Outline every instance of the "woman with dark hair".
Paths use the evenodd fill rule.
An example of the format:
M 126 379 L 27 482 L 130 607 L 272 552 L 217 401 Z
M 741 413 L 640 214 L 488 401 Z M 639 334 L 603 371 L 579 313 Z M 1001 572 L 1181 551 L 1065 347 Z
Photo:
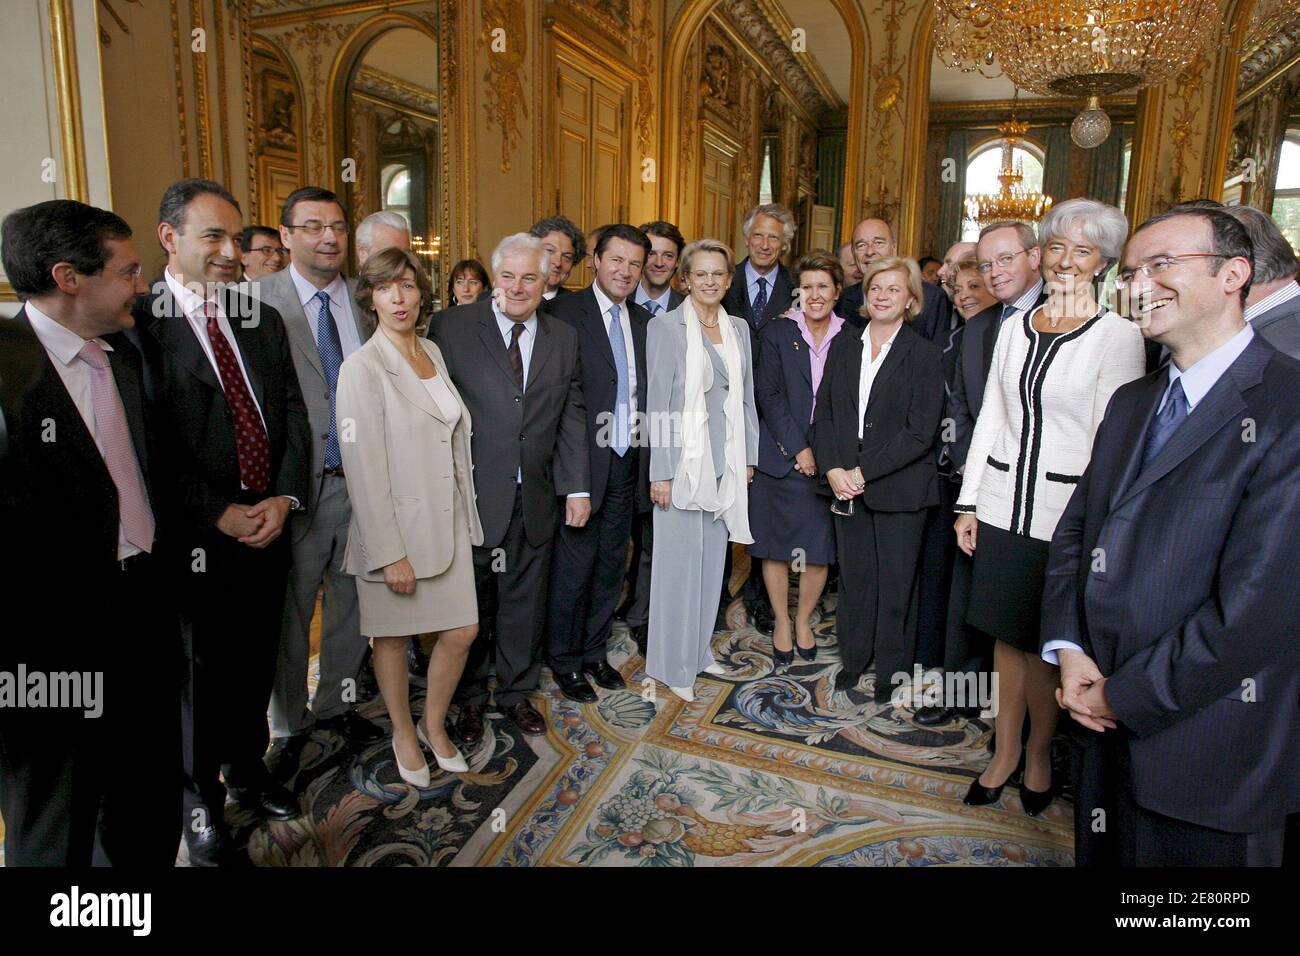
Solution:
M 490 292 L 491 284 L 486 268 L 476 259 L 465 259 L 458 261 L 451 269 L 448 290 L 447 307 L 471 304 Z
M 393 746 L 400 778 L 417 788 L 429 787 L 430 773 L 419 744 L 432 750 L 440 769 L 463 773 L 469 766 L 444 729 L 446 712 L 479 626 L 471 546 L 483 541 L 472 477 L 469 413 L 450 377 L 438 345 L 415 332 L 418 319 L 430 306 L 433 290 L 417 258 L 411 252 L 391 247 L 371 255 L 358 276 L 355 297 L 360 309 L 373 315 L 377 329 L 368 341 L 342 364 L 337 382 L 337 420 L 352 423 L 352 439 L 340 442 L 352 513 L 343 567 L 356 577 L 362 634 L 374 639 L 374 671 L 393 726 Z M 424 720 L 415 725 L 410 712 L 407 645 L 410 634 L 438 633 L 429 662 Z
M 815 400 L 832 342 L 845 321 L 833 311 L 843 285 L 843 268 L 836 257 L 819 249 L 802 258 L 792 272 L 803 311 L 792 311 L 765 324 L 759 336 L 762 341 L 755 378 L 755 400 L 761 413 L 758 464 L 751 492 L 750 522 L 754 543 L 747 548 L 752 559 L 762 560 L 763 579 L 774 611 L 773 658 L 778 668 L 793 662 L 795 639 L 801 659 L 812 661 L 816 656 L 816 645 L 809 621 L 826 583 L 828 566 L 836 560 L 834 530 L 826 499 L 818 494 L 811 430 Z M 789 573 L 792 568 L 799 572 L 798 606 L 793 637 L 788 612 Z
M 832 508 L 841 570 L 837 611 L 837 636 L 842 666 L 834 681 L 835 692 L 854 690 L 869 663 L 875 658 L 874 701 L 887 702 L 897 674 L 911 674 L 918 622 L 918 572 L 927 509 L 940 503 L 934 447 L 945 401 L 941 350 L 909 326 L 922 309 L 923 289 L 919 269 L 912 259 L 882 257 L 869 263 L 863 280 L 865 329 L 859 334 L 840 334 L 833 343 L 817 398 L 813 442 L 817 462 L 835 499 Z

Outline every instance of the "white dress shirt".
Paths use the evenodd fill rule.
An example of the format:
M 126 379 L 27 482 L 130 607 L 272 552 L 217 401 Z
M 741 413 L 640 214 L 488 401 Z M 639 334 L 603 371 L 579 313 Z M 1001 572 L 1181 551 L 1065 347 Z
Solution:
M 858 404 L 858 437 L 861 442 L 863 435 L 863 424 L 866 410 L 875 378 L 902 326 L 899 324 L 886 342 L 882 344 L 876 358 L 872 360 L 872 345 L 870 335 L 870 322 L 863 331 L 861 337 L 863 348 L 859 381 Z
M 104 455 L 103 439 L 98 431 L 93 401 L 90 366 L 78 357 L 87 340 L 43 313 L 29 301 L 25 303 L 25 310 L 35 334 L 44 348 L 91 436 L 102 459 Z M 123 560 L 141 552 L 140 548 L 128 541 L 119 519 L 117 558 Z M 113 352 L 112 346 L 100 338 L 95 338 L 106 353 Z M 141 487 L 146 487 L 136 459 L 135 464 Z M 117 400 L 121 405 L 120 394 Z
M 1300 284 L 1292 280 L 1275 292 L 1245 309 L 1243 318 L 1249 323 L 1259 316 L 1284 303 L 1300 295 Z
M 1248 322 L 1234 337 L 1185 370 L 1180 370 L 1172 360 L 1167 367 L 1169 372 L 1167 385 L 1155 413 L 1159 414 L 1166 404 L 1173 382 L 1180 379 L 1190 415 L 1222 376 L 1247 348 L 1256 333 Z M 1080 646 L 1071 641 L 1058 640 L 1045 643 L 1041 652 L 1042 659 L 1051 664 L 1058 665 L 1058 650 L 1064 648 L 1083 651 Z M 1145 432 L 1139 440 L 1145 441 Z
M 1018 298 L 1011 303 L 1003 304 L 1003 308 L 999 318 L 999 326 L 1009 318 L 1018 317 L 1033 307 L 1042 291 L 1044 284 L 1040 278 Z
M 352 310 L 351 296 L 346 281 L 340 273 L 325 289 L 318 289 L 298 272 L 291 263 L 288 269 L 310 327 L 314 340 L 318 342 L 319 301 L 314 299 L 321 290 L 329 296 L 331 314 L 338 329 L 343 359 L 347 358 L 362 345 Z
M 637 384 L 635 355 L 629 311 L 625 302 L 618 306 L 620 324 L 622 329 L 629 380 L 630 412 L 634 417 L 637 409 Z M 593 283 L 592 288 L 601 312 L 607 337 L 610 331 L 610 310 L 615 304 L 606 296 L 597 284 Z

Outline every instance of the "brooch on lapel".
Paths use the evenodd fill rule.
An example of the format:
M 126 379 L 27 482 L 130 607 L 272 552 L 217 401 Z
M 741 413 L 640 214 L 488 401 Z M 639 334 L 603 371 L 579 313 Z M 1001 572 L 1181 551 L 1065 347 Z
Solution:
M 792 341 L 792 343 L 794 350 L 798 351 L 800 346 L 799 347 L 799 342 L 797 339 Z

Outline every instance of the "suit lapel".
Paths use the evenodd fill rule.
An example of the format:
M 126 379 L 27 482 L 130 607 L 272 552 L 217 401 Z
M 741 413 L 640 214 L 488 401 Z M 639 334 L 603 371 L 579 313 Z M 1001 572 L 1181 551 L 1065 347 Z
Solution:
M 555 320 L 548 315 L 539 314 L 537 316 L 537 332 L 529 364 L 527 376 L 526 389 L 531 389 L 538 380 L 542 369 L 554 350 L 551 340 L 550 323 Z
M 156 340 L 175 357 L 179 365 L 217 391 L 224 391 L 214 369 L 188 320 L 182 313 L 178 304 L 164 281 L 160 279 L 155 284 L 155 290 L 161 286 L 161 291 L 150 303 L 150 311 L 153 317 L 149 327 Z
M 273 301 L 267 302 L 280 312 L 291 345 L 299 351 L 324 382 L 325 375 L 308 317 L 300 300 L 292 277 L 286 268 L 262 281 L 270 284 Z
M 583 310 L 583 326 L 587 334 L 596 341 L 598 350 L 612 368 L 617 369 L 615 360 L 609 340 L 609 335 L 605 327 L 604 316 L 600 311 L 599 303 L 592 288 L 589 287 L 580 294 L 581 303 Z
M 136 371 L 125 358 L 125 350 L 129 344 L 122 336 L 114 335 L 109 338 L 114 349 L 106 353 L 112 370 L 142 475 L 148 477 L 148 450 L 144 426 L 143 398 L 140 392 L 139 381 Z
M 265 384 L 262 371 L 263 361 L 262 344 L 254 328 L 247 328 L 241 320 L 229 317 L 244 314 L 231 307 L 237 304 L 235 298 L 238 293 L 233 289 L 229 289 L 226 298 L 225 309 L 232 332 L 237 342 L 247 379 L 259 407 L 265 412 L 266 408 L 265 393 Z
M 810 390 L 812 385 L 811 366 L 812 362 L 811 349 L 795 321 L 791 346 L 794 361 Z
M 1113 512 L 1140 470 L 1147 429 L 1156 406 L 1168 383 L 1167 376 L 1162 372 L 1146 376 L 1140 393 L 1131 404 L 1128 418 L 1120 429 L 1121 434 L 1126 436 L 1129 442 L 1120 474 L 1110 493 L 1109 509 Z
M 773 273 L 769 291 L 769 298 L 764 310 L 763 324 L 779 316 L 788 308 L 791 297 L 791 284 L 784 268 L 779 263 Z
M 482 313 L 479 319 L 480 339 L 485 349 L 493 359 L 512 385 L 515 383 L 515 375 L 508 358 L 505 344 L 489 300 L 482 300 Z M 540 311 L 538 326 L 540 330 Z M 536 358 L 536 351 L 534 351 L 534 361 Z
M 357 330 L 359 343 L 363 345 L 368 342 L 376 327 L 375 321 L 371 313 L 362 311 L 356 301 L 356 279 L 348 276 L 345 280 L 349 296 L 348 307 L 354 318 L 354 323 Z M 427 316 L 423 317 L 427 320 Z
M 381 333 L 375 340 L 380 359 L 386 371 L 392 378 L 395 389 L 413 405 L 435 418 L 445 423 L 445 419 L 436 403 L 400 352 L 386 336 Z M 427 353 L 431 353 L 425 338 L 416 339 Z M 433 361 L 440 374 L 445 374 L 445 370 Z
M 884 393 L 883 385 L 899 366 L 912 346 L 915 334 L 908 326 L 904 325 L 900 327 L 893 343 L 886 353 L 873 381 L 870 395 L 868 399 L 867 411 L 868 413 L 878 397 Z M 867 343 L 862 343 L 863 350 L 867 347 Z

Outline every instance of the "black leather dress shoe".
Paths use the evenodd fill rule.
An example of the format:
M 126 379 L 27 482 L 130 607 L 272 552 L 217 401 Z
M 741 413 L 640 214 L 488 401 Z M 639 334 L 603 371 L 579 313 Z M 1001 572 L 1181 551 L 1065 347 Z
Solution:
M 1054 778 L 1049 784 L 1048 790 L 1044 792 L 1035 791 L 1028 788 L 1022 781 L 1019 787 L 1019 793 L 1024 812 L 1031 817 L 1035 817 L 1042 813 L 1053 801 L 1058 791 Z
M 455 736 L 469 749 L 476 748 L 484 735 L 483 709 L 480 705 L 470 704 L 464 704 L 460 706 L 455 726 Z
M 302 754 L 311 737 L 306 733 L 299 733 L 288 736 L 275 738 L 270 749 L 263 759 L 272 780 L 285 786 L 300 771 Z
M 297 800 L 291 792 L 281 785 L 268 781 L 261 789 L 244 790 L 237 788 L 228 788 L 231 798 L 242 808 L 258 816 L 273 820 L 287 821 L 300 817 L 301 811 Z
M 847 691 L 855 689 L 861 678 L 861 673 L 851 673 L 841 669 L 836 675 L 834 681 L 834 687 L 835 691 Z
M 636 646 L 638 651 L 643 658 L 646 656 L 648 649 L 648 642 L 646 625 L 629 626 L 629 632 Z
M 601 660 L 595 663 L 584 664 L 581 672 L 601 687 L 610 690 L 625 689 L 626 684 L 621 674 L 605 660 Z
M 925 706 L 916 710 L 913 715 L 913 722 L 918 725 L 927 727 L 941 725 L 949 722 L 956 716 L 956 712 L 953 708 L 934 706 Z
M 556 672 L 554 676 L 561 691 L 567 698 L 582 703 L 591 703 L 598 701 L 598 696 L 592 688 L 583 673 L 575 672 L 564 673 Z
M 415 686 L 427 686 L 427 676 L 429 664 L 429 655 L 425 653 L 418 636 L 412 636 L 408 642 L 407 651 L 408 675 L 410 682 Z
M 229 865 L 233 862 L 233 850 L 228 836 L 223 825 L 211 825 L 195 830 L 187 827 L 184 835 L 191 867 L 213 867 Z
M 361 716 L 353 710 L 350 709 L 334 717 L 317 721 L 315 727 L 340 734 L 352 744 L 369 744 L 385 738 L 389 735 L 376 724 Z
M 775 618 L 773 610 L 764 602 L 753 607 L 751 614 L 753 625 L 758 632 L 766 636 L 771 636 L 774 630 Z
M 542 716 L 528 701 L 524 700 L 507 708 L 507 714 L 523 733 L 530 736 L 544 735 L 546 731 L 546 723 Z

